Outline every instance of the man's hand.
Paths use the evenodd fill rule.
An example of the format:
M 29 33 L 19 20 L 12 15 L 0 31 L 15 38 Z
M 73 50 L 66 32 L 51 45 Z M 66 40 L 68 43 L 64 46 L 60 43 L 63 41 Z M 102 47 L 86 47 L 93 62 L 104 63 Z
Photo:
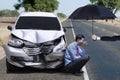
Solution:
M 82 46 L 85 47 L 88 45 L 87 41 L 83 41 L 83 42 Z
M 92 40 L 96 41 L 97 40 L 101 40 L 101 37 L 97 36 L 94 34 L 92 36 Z
M 94 33 L 92 36 L 92 40 L 97 40 L 97 37 Z

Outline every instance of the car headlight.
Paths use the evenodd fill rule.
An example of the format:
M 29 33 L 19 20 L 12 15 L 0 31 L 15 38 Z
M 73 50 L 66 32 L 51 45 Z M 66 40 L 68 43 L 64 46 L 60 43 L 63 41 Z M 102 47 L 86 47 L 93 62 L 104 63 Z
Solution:
M 61 40 L 59 44 L 55 46 L 55 49 L 54 47 L 53 52 L 61 52 L 65 50 L 66 48 L 66 44 L 63 38 L 61 38 Z
M 23 41 L 19 39 L 13 38 L 11 37 L 8 42 L 8 46 L 9 45 L 13 47 L 19 48 L 23 47 Z

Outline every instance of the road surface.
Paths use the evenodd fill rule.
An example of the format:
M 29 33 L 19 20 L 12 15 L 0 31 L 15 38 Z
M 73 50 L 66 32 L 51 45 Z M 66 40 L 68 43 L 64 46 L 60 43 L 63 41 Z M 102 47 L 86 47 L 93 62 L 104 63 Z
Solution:
M 72 30 L 73 29 L 69 27 L 73 27 L 75 34 L 81 33 L 85 35 L 86 40 L 88 41 L 88 45 L 86 48 L 86 54 L 90 55 L 91 59 L 90 60 L 87 64 L 86 66 L 89 78 L 89 80 L 120 80 L 120 41 L 113 42 L 107 41 L 94 41 L 91 39 L 92 31 L 92 27 L 91 29 L 92 23 L 88 21 L 75 21 L 69 22 L 71 21 L 65 21 L 64 23 L 63 21 L 63 26 L 66 27 L 67 27 L 66 36 L 68 44 L 73 41 L 74 41 Z M 57 71 L 57 72 L 42 71 L 34 69 L 23 69 L 23 70 L 19 72 L 11 73 L 7 74 L 6 72 L 5 57 L 4 58 L 0 60 L 0 80 L 84 80 L 83 75 L 81 76 L 75 76 L 73 75 L 60 72 Z M 105 35 L 116 35 L 120 34 L 120 28 L 115 27 L 111 26 L 109 26 L 101 24 L 95 23 L 94 26 L 94 33 L 100 36 Z M 71 24 L 72 22 L 72 26 Z
M 74 21 L 72 22 L 75 32 L 77 33 L 75 34 L 82 33 L 86 36 L 86 40 L 88 41 L 88 46 L 86 50 L 87 50 L 87 54 L 90 55 L 91 59 L 88 63 L 87 66 L 87 70 L 89 77 L 90 80 L 120 80 L 120 41 L 113 42 L 109 41 L 92 41 L 91 38 L 92 30 L 91 26 L 92 26 L 91 22 L 87 21 Z M 104 35 L 113 36 L 111 35 L 116 35 L 120 34 L 120 28 L 118 27 L 111 26 L 100 24 L 94 23 L 94 32 L 95 34 L 100 36 Z

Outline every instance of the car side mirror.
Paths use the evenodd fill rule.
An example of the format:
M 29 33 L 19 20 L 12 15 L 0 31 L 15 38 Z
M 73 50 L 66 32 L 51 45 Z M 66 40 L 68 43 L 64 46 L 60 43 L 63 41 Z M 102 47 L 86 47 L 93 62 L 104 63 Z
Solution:
M 12 31 L 12 26 L 8 26 L 7 29 L 11 31 Z

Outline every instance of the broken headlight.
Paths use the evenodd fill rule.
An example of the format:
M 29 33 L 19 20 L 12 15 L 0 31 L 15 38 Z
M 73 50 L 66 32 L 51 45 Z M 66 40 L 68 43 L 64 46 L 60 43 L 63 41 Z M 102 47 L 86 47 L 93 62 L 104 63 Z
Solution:
M 12 46 L 13 47 L 19 48 L 23 47 L 23 41 L 19 39 L 15 38 L 12 36 L 11 36 L 8 41 L 8 45 Z

